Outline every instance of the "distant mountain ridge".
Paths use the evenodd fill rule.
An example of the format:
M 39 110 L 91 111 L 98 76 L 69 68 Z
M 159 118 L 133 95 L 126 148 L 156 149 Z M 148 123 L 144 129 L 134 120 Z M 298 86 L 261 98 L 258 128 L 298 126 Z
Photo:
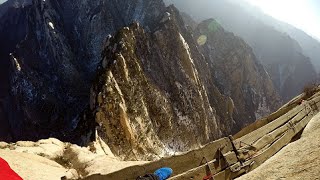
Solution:
M 277 30 L 276 25 L 272 25 L 273 22 L 281 23 L 269 17 L 265 21 L 261 21 L 262 17 L 268 17 L 261 14 L 252 7 L 245 8 L 245 4 L 239 4 L 243 1 L 221 1 L 201 0 L 197 1 L 187 0 L 167 0 L 166 3 L 174 3 L 180 10 L 185 12 L 198 21 L 210 17 L 214 18 L 227 30 L 234 33 L 244 39 L 253 49 L 255 54 L 265 67 L 279 93 L 284 101 L 287 101 L 299 93 L 304 85 L 315 81 L 317 74 L 311 60 L 315 65 L 319 62 L 317 54 L 319 54 L 320 50 L 313 54 L 313 49 L 310 50 L 310 45 L 307 41 L 303 43 L 303 49 L 298 42 L 290 37 L 286 32 Z M 304 33 L 302 33 L 303 38 L 306 37 L 311 38 Z M 313 55 L 311 59 L 305 55 L 309 54 Z M 313 43 L 318 44 L 316 40 L 312 39 Z M 280 25 L 284 27 L 288 25 Z
M 222 20 L 222 25 L 230 31 L 242 36 L 243 36 L 245 32 L 239 32 L 239 28 L 234 28 L 242 25 L 245 26 L 248 24 L 255 23 L 255 21 L 260 21 L 264 24 L 272 27 L 279 31 L 287 34 L 299 43 L 303 51 L 304 55 L 308 56 L 315 67 L 318 73 L 320 70 L 320 39 L 312 36 L 305 32 L 285 22 L 283 22 L 265 14 L 258 8 L 250 4 L 244 0 L 232 0 L 218 1 L 200 0 L 195 2 L 191 1 L 173 0 L 163 0 L 168 5 L 172 3 L 176 5 L 181 11 L 186 12 L 199 22 L 205 19 L 214 18 L 218 20 Z M 241 20 L 243 14 L 250 17 L 251 20 L 247 17 Z M 229 20 L 225 21 L 228 16 Z
M 234 1 L 238 3 L 238 4 L 243 3 L 242 7 L 248 6 L 244 9 L 249 12 L 253 11 L 252 15 L 261 21 L 265 22 L 268 25 L 272 26 L 278 30 L 279 31 L 287 33 L 287 34 L 298 42 L 302 49 L 304 55 L 308 56 L 315 67 L 316 71 L 319 72 L 320 70 L 320 41 L 318 38 L 314 37 L 303 31 L 285 22 L 280 21 L 272 17 L 265 14 L 260 10 L 253 6 L 251 6 L 246 2 L 242 0 L 243 1 Z

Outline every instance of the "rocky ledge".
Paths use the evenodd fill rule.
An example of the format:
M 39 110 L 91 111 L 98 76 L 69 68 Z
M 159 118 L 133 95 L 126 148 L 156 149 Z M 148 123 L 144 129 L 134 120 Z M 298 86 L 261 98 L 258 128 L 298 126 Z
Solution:
M 7 161 L 12 169 L 16 172 L 25 180 L 33 180 L 35 179 L 40 180 L 75 179 L 79 179 L 91 174 L 101 173 L 102 174 L 107 174 L 129 166 L 145 163 L 144 161 L 121 161 L 112 154 L 108 146 L 106 145 L 98 138 L 87 147 L 82 147 L 69 143 L 65 143 L 53 138 L 41 140 L 36 142 L 28 141 L 19 141 L 15 143 L 10 143 L 0 142 L 0 157 Z

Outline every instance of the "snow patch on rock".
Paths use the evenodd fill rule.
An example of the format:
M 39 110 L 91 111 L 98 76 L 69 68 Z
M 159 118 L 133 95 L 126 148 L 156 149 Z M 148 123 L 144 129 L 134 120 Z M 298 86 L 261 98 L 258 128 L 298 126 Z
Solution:
M 190 49 L 188 44 L 185 40 L 183 36 L 179 33 L 180 40 L 181 40 L 188 55 L 191 62 L 194 63 L 194 62 L 191 56 Z
M 54 24 L 51 22 L 48 23 L 48 24 L 51 28 L 52 29 L 54 30 L 55 28 L 54 29 Z
M 13 57 L 14 62 L 17 70 L 20 71 L 21 71 L 21 67 L 17 59 L 18 58 Z
M 265 116 L 266 115 L 271 113 L 271 112 L 268 106 L 266 101 L 266 97 L 264 97 L 263 96 L 262 101 L 259 102 L 259 104 L 258 108 L 255 113 L 256 120 L 257 119 L 259 119 Z

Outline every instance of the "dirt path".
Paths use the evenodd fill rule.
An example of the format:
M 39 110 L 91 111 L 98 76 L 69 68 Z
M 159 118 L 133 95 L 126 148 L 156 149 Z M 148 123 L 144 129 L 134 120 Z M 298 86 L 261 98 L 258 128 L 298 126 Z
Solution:
M 320 112 L 317 115 L 313 117 L 305 129 L 302 135 L 301 139 L 294 142 L 285 147 L 274 156 L 268 160 L 263 164 L 256 169 L 249 173 L 237 179 L 240 180 L 246 180 L 267 179 L 271 180 L 294 179 L 312 180 L 316 179 L 320 179 L 320 116 Z

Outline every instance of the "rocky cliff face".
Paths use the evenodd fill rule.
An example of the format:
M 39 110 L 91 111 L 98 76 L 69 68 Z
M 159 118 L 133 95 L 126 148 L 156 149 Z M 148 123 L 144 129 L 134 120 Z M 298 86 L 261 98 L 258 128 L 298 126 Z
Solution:
M 8 10 L 16 8 L 23 8 L 30 5 L 32 2 L 32 0 L 11 0 L 7 1 L 3 2 L 5 3 L 0 4 L 1 5 L 0 8 L 0 17 L 8 11 Z
M 215 110 L 210 106 L 206 92 L 200 79 L 187 43 L 185 39 L 179 30 L 179 25 L 175 18 L 171 20 L 164 18 L 165 22 L 161 23 L 155 32 L 147 32 L 138 24 L 134 24 L 128 28 L 124 28 L 113 37 L 106 42 L 110 45 L 105 47 L 99 73 L 92 89 L 91 107 L 95 114 L 95 118 L 100 126 L 99 131 L 106 142 L 117 155 L 127 155 L 131 157 L 139 158 L 144 154 L 154 154 L 163 155 L 170 152 L 185 150 L 197 146 L 221 135 L 217 123 Z
M 25 28 L 26 24 L 27 8 L 22 7 L 20 8 L 13 8 L 7 9 L 1 8 L 0 13 L 6 12 L 0 19 L 0 41 L 2 42 L 0 45 L 0 85 L 1 83 L 0 90 L 0 121 L 1 125 L 0 130 L 0 135 L 1 139 L 11 139 L 11 130 L 9 122 L 9 114 L 7 113 L 11 111 L 10 103 L 11 101 L 9 94 L 10 90 L 10 85 L 11 63 L 9 58 L 9 54 L 21 40 L 25 37 L 26 33 L 26 29 Z M 7 2 L 0 6 L 1 7 L 5 6 Z
M 279 106 L 278 96 L 262 66 L 258 63 L 251 50 L 242 40 L 218 27 L 218 32 L 209 32 L 205 27 L 208 22 L 204 22 L 193 32 L 194 25 L 186 26 L 177 9 L 171 6 L 166 8 L 161 0 L 153 1 L 142 0 L 110 1 L 86 1 L 34 0 L 31 5 L 9 8 L 0 18 L 0 42 L 8 42 L 8 46 L 2 44 L 0 49 L 1 61 L 10 71 L 3 71 L 4 78 L 0 80 L 5 85 L 1 91 L 1 103 L 0 116 L 4 117 L 1 138 L 14 141 L 18 140 L 46 138 L 50 136 L 80 144 L 87 141 L 97 123 L 98 134 L 110 147 L 113 153 L 124 159 L 152 159 L 165 155 L 194 148 L 225 135 L 232 134 L 244 126 Z M 202 33 L 206 35 L 205 42 L 199 38 Z M 135 21 L 130 27 L 123 27 Z M 107 35 L 117 31 L 114 36 Z M 19 23 L 19 29 L 14 25 Z
M 80 119 L 79 115 L 86 107 L 89 101 L 89 95 L 90 83 L 95 72 L 101 51 L 103 41 L 106 36 L 132 21 L 136 20 L 151 29 L 153 20 L 157 18 L 164 7 L 163 1 L 123 1 L 119 2 L 109 1 L 84 1 L 35 0 L 30 4 L 21 2 L 19 6 L 15 6 L 17 1 L 11 0 L 1 6 L 9 6 L 1 9 L 2 16 L 0 20 L 1 58 L 1 64 L 5 64 L 1 81 L 1 104 L 0 116 L 5 118 L 0 121 L 7 125 L 5 129 L 10 136 L 4 137 L 8 140 L 31 139 L 45 138 L 51 136 L 58 137 L 65 140 L 74 141 L 79 138 L 70 139 Z M 9 90 L 9 81 L 11 85 Z
M 251 50 L 243 41 L 231 34 L 226 32 L 220 27 L 218 34 L 208 34 L 209 38 L 206 47 L 215 46 L 214 42 L 228 41 L 217 49 L 219 57 L 210 58 L 213 53 L 205 48 L 199 48 L 194 35 L 186 28 L 180 15 L 174 7 L 169 7 L 153 32 L 145 31 L 143 27 L 136 23 L 119 31 L 114 37 L 109 37 L 106 41 L 97 77 L 91 91 L 90 105 L 95 119 L 99 124 L 99 134 L 108 144 L 114 153 L 125 158 L 144 158 L 144 154 L 164 155 L 177 151 L 182 151 L 199 146 L 212 140 L 240 129 L 246 124 L 255 120 L 256 116 L 264 115 L 274 108 L 279 105 L 278 97 L 269 78 L 263 68 L 256 60 Z M 219 89 L 216 85 L 227 84 Z M 204 30 L 204 25 L 198 28 Z M 267 101 L 270 97 L 274 101 Z M 221 71 L 217 68 L 226 68 Z M 152 156 L 147 158 L 156 158 Z

